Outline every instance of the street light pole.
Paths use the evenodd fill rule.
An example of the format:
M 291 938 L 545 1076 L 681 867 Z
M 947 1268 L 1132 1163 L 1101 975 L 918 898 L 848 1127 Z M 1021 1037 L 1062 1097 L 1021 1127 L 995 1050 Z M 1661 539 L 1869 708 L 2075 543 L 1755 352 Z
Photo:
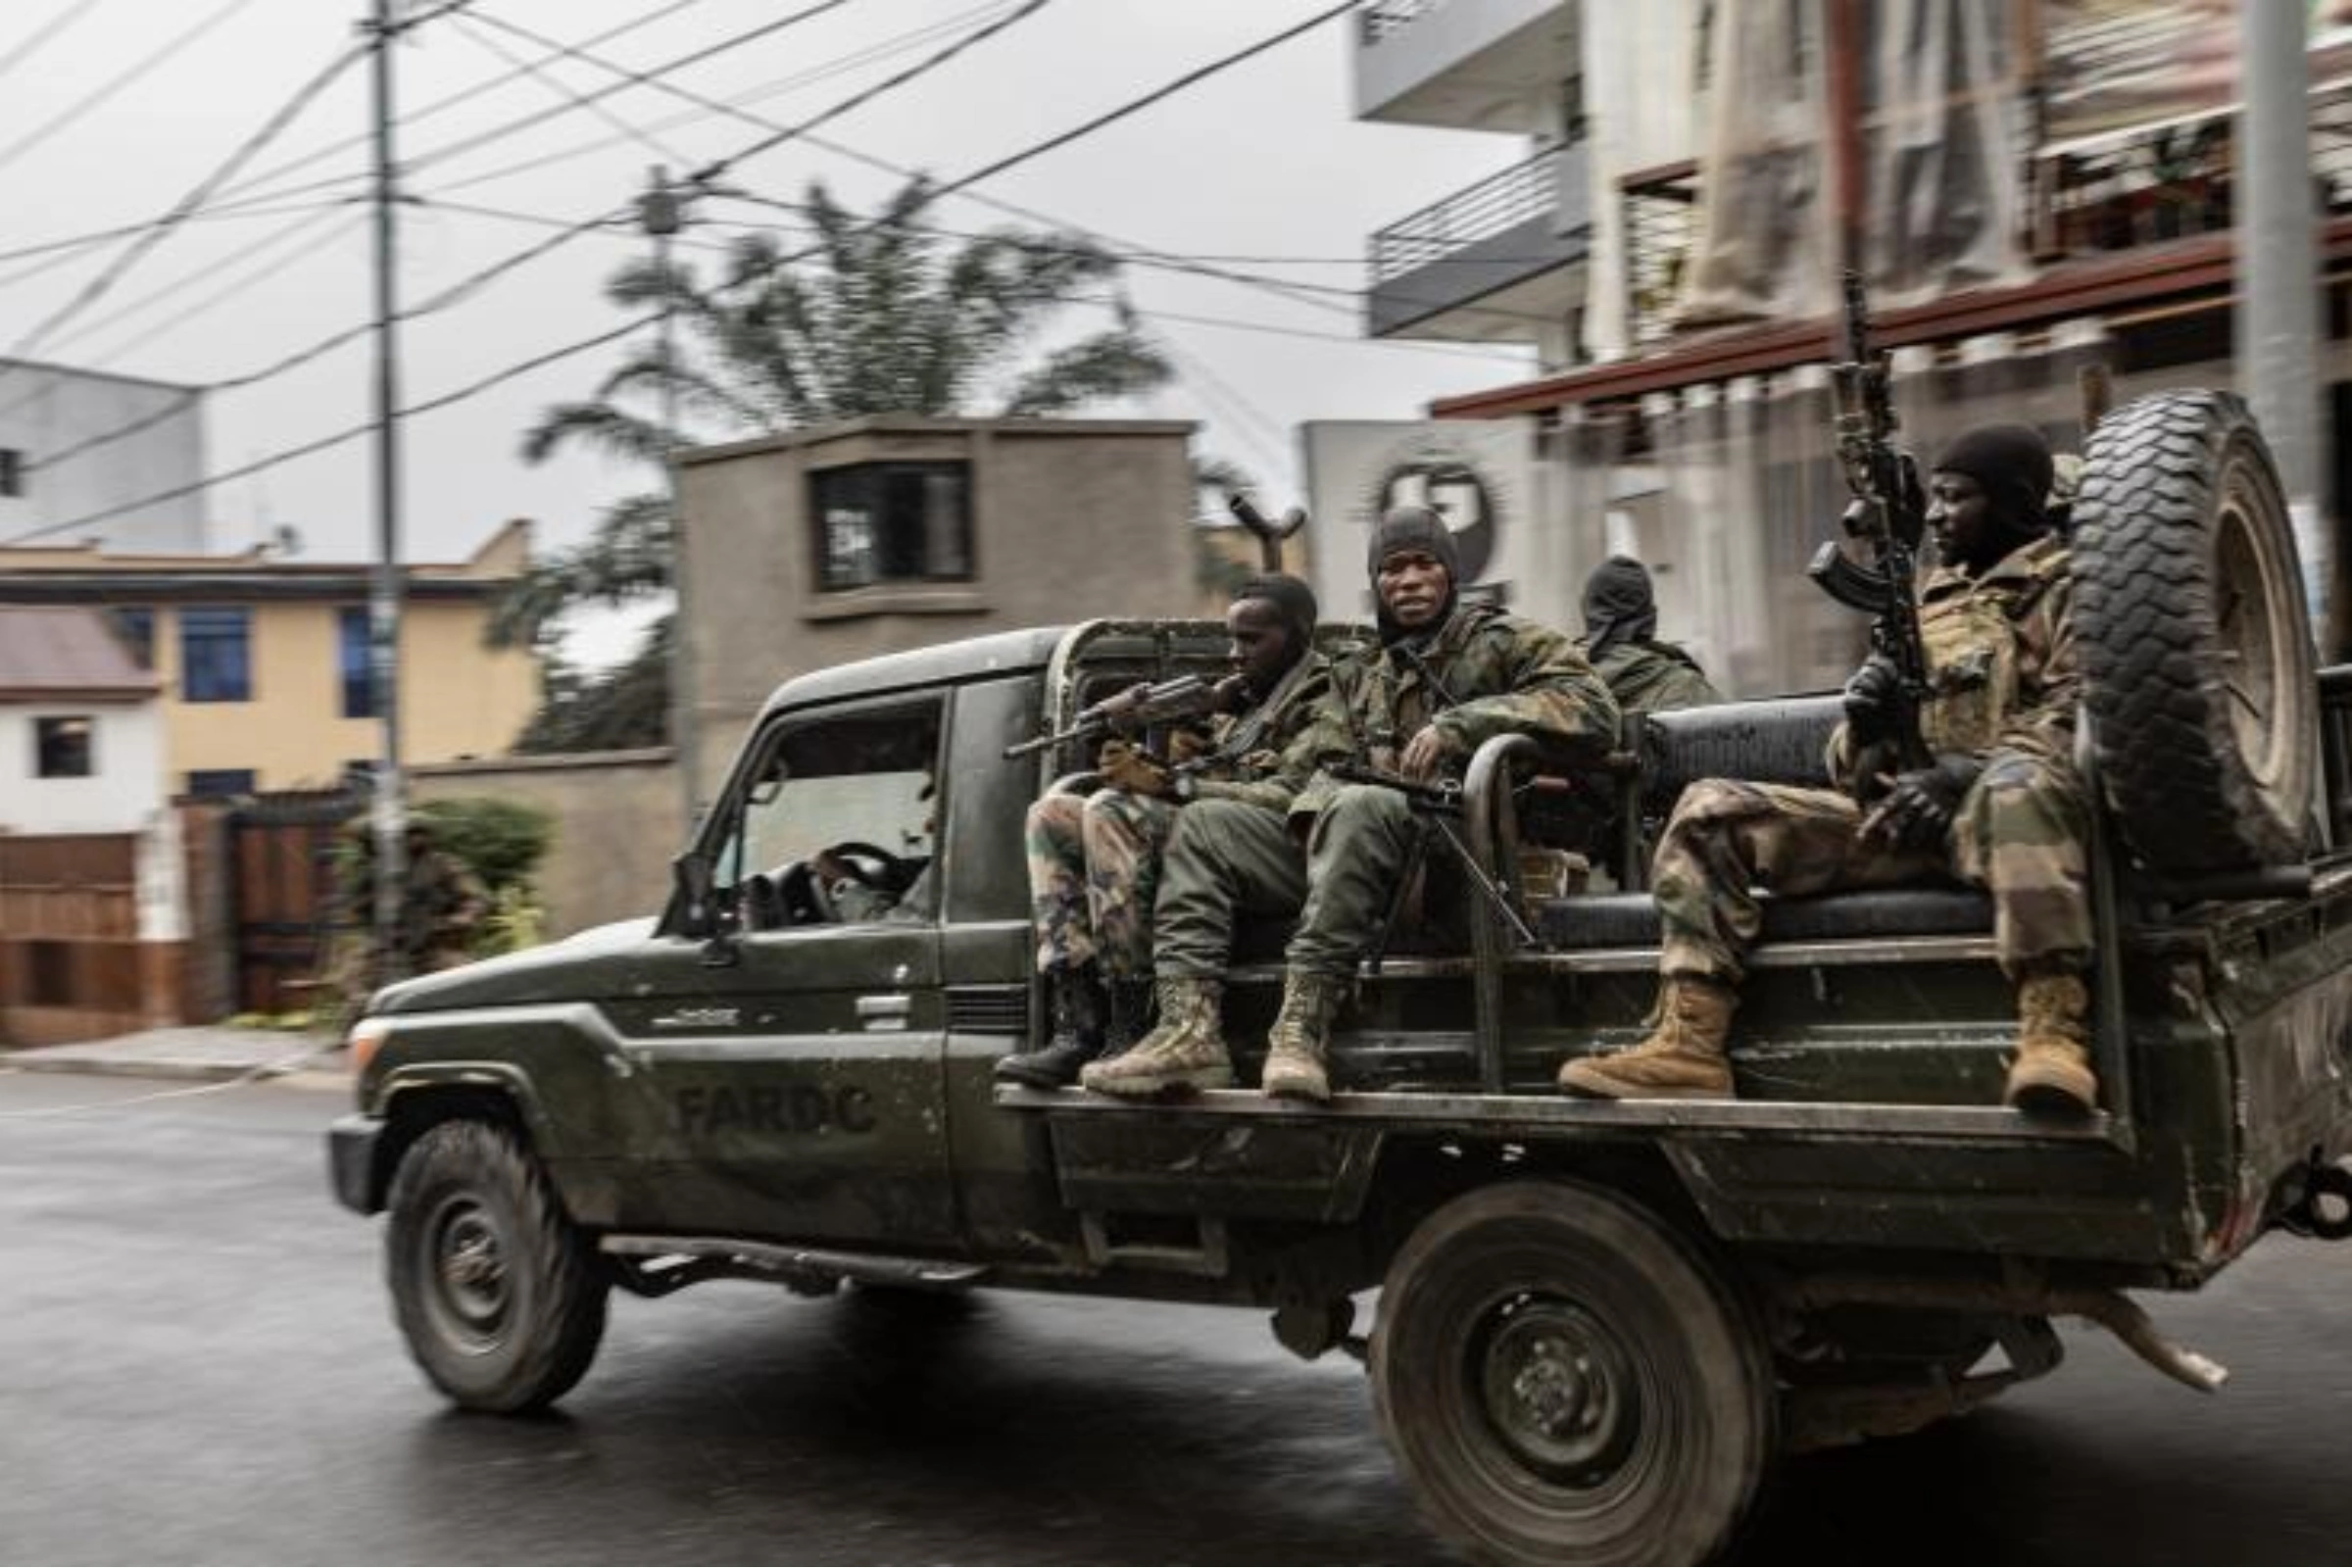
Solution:
M 701 806 L 699 743 L 690 627 L 684 611 L 686 566 L 685 531 L 679 512 L 676 462 L 679 440 L 674 331 L 674 304 L 668 292 L 673 237 L 683 225 L 683 201 L 660 165 L 651 170 L 648 189 L 638 203 L 642 228 L 653 239 L 656 267 L 665 285 L 660 318 L 661 421 L 674 604 L 668 659 L 670 740 L 682 793 L 684 824 L 691 832 Z
M 406 876 L 399 715 L 398 642 L 401 616 L 399 396 L 396 270 L 396 173 L 394 161 L 392 48 L 399 29 L 392 17 L 396 0 L 374 0 L 373 15 L 375 382 L 377 557 L 373 567 L 369 611 L 369 662 L 380 742 L 373 781 L 373 824 L 375 852 L 373 923 L 380 983 L 405 977 L 406 959 L 398 933 Z

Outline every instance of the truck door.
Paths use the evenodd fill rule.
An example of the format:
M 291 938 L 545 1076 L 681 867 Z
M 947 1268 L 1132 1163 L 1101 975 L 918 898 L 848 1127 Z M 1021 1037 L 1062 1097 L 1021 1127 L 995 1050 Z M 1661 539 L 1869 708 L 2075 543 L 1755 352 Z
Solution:
M 946 1019 L 941 984 L 935 832 L 953 785 L 942 766 L 943 703 L 928 697 L 776 716 L 760 734 L 722 798 L 705 844 L 717 847 L 715 887 L 729 929 L 716 943 L 662 938 L 638 994 L 605 1004 L 645 1076 L 633 1147 L 661 1154 L 622 1162 L 629 1172 L 657 1171 L 621 1202 L 647 1225 L 750 1236 L 857 1242 L 878 1249 L 954 1241 L 956 1230 L 943 1102 Z

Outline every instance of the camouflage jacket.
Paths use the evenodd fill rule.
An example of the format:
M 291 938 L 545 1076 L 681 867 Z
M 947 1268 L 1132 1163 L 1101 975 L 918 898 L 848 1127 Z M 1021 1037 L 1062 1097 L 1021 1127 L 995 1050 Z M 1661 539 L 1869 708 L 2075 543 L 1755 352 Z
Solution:
M 1976 579 L 1958 565 L 1940 565 L 1923 579 L 1918 592 L 1919 618 L 1932 688 L 1920 714 L 1921 733 L 1931 753 L 1984 756 L 1996 748 L 2018 751 L 2062 762 L 2071 759 L 2082 679 L 2071 614 L 2073 593 L 2067 549 L 2055 534 L 2047 534 L 2012 552 Z M 1855 758 L 1843 726 L 1833 737 L 1830 760 L 1833 777 L 1858 795 L 1885 764 L 1883 757 Z
M 1284 811 L 1311 777 L 1330 760 L 1327 710 L 1332 689 L 1332 663 L 1323 654 L 1310 652 L 1285 675 L 1265 700 L 1244 713 L 1220 716 L 1208 733 L 1209 752 L 1189 765 L 1196 798 L 1237 800 Z
M 1485 606 L 1463 606 L 1431 637 L 1392 646 L 1369 647 L 1334 665 L 1334 697 L 1310 740 L 1327 760 L 1336 754 L 1384 768 L 1393 766 L 1405 745 L 1424 725 L 1434 725 L 1445 739 L 1450 768 L 1457 769 L 1483 742 L 1503 734 L 1523 733 L 1562 749 L 1599 756 L 1616 743 L 1620 712 L 1605 683 L 1563 633 Z M 1337 783 L 1325 776 L 1313 779 L 1292 808 L 1295 813 L 1320 810 Z
M 1628 640 L 1614 644 L 1592 664 L 1625 714 L 1645 713 L 1716 704 L 1724 700 L 1708 680 L 1698 663 L 1680 646 L 1651 640 Z M 1587 645 L 1579 642 L 1577 651 L 1584 653 Z

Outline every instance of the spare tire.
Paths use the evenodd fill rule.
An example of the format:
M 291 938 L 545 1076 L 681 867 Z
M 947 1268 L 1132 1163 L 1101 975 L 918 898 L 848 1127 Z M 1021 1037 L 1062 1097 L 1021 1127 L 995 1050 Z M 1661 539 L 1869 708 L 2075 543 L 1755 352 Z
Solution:
M 2239 397 L 2214 391 L 2173 391 L 2146 396 L 2111 413 L 2090 438 L 2075 511 L 2076 630 L 2105 793 L 2134 853 L 2153 870 L 2183 875 L 2301 860 L 2305 857 L 2319 763 L 2315 654 L 2283 489 L 2255 422 Z

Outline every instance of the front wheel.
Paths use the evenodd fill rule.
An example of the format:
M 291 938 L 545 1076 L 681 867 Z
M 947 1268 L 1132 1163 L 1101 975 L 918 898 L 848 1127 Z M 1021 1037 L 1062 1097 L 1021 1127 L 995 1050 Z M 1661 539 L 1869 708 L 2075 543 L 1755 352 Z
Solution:
M 1449 1203 L 1419 1225 L 1389 1270 L 1369 1360 L 1383 1432 L 1423 1507 L 1441 1531 L 1480 1559 L 1555 1563 L 1696 1562 L 1720 1553 L 1746 1513 L 1775 1446 L 1777 1407 L 1767 1349 L 1743 1305 L 1698 1253 L 1649 1211 L 1599 1188 L 1565 1182 L 1522 1182 L 1485 1189 Z
M 450 1121 L 429 1129 L 404 1153 L 388 1200 L 387 1266 L 396 1315 L 414 1357 L 432 1382 L 461 1406 L 503 1414 L 543 1409 L 572 1388 L 588 1369 L 604 1331 L 610 1277 L 587 1238 L 570 1222 L 539 1168 L 508 1130 L 479 1121 Z

